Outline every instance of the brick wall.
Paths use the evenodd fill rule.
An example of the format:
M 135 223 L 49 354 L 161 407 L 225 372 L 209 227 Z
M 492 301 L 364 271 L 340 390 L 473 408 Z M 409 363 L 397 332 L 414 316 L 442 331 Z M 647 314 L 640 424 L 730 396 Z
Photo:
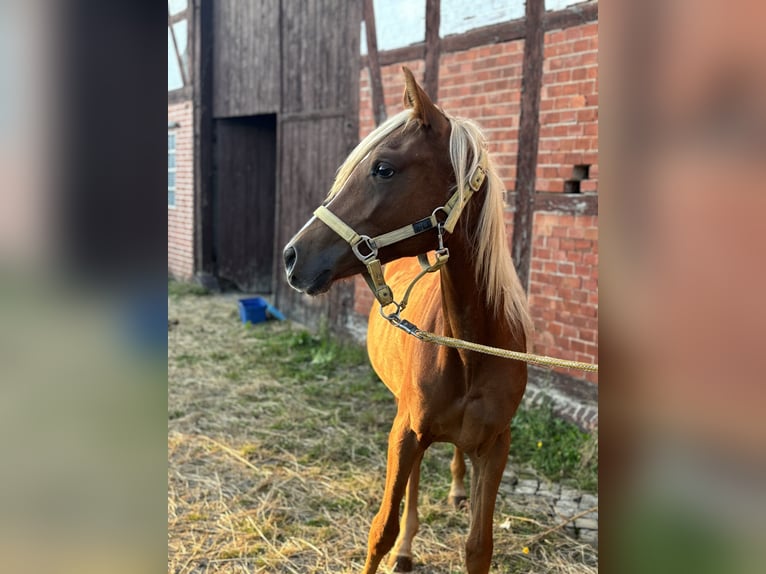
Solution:
M 592 192 L 597 190 L 598 162 L 598 111 L 597 22 L 589 24 L 545 33 L 543 80 L 540 108 L 540 131 L 537 176 L 537 191 L 564 192 L 565 182 L 573 177 L 574 165 L 589 165 L 589 179 L 580 183 L 580 192 Z
M 535 325 L 535 352 L 546 355 L 592 363 L 598 360 L 597 336 L 598 332 L 598 216 L 576 216 L 537 212 L 534 219 L 529 291 L 529 301 Z M 584 373 L 576 375 L 596 383 L 598 377 L 593 373 Z
M 173 131 L 176 135 L 176 182 L 175 207 L 168 207 L 168 273 L 178 279 L 190 279 L 194 272 L 193 257 L 193 112 L 191 100 L 168 105 L 168 122 L 180 124 Z
M 534 218 L 529 297 L 535 328 L 534 351 L 563 358 L 597 362 L 598 264 L 598 216 L 577 216 L 538 211 Z M 575 172 L 574 166 L 588 166 L 587 178 L 579 182 L 580 192 L 596 192 L 598 182 L 598 139 L 597 26 L 596 22 L 545 33 L 544 71 L 541 97 L 540 140 L 538 156 L 537 189 L 543 192 L 565 192 L 566 181 L 583 175 L 582 168 Z M 490 149 L 507 190 L 514 190 L 523 53 L 523 41 L 512 41 L 441 55 L 438 104 L 451 114 L 474 119 L 483 127 L 490 141 Z M 401 110 L 404 84 L 400 69 L 402 64 L 409 66 L 421 81 L 425 62 L 418 60 L 383 67 L 381 71 L 388 116 Z M 374 128 L 369 77 L 367 68 L 360 71 L 360 139 Z M 363 316 L 369 312 L 373 298 L 363 280 L 356 278 L 355 310 Z M 509 249 L 511 245 L 513 213 L 510 205 L 506 213 Z M 597 375 L 568 372 L 593 382 L 597 382 Z
M 598 361 L 598 217 L 537 212 L 534 219 L 529 292 L 529 301 L 536 327 L 535 352 L 590 363 Z M 596 192 L 598 188 L 598 24 L 594 22 L 583 25 L 545 33 L 543 80 L 540 107 L 540 135 L 537 174 L 537 191 L 564 193 L 567 180 L 573 180 L 575 166 L 587 166 L 588 179 L 579 182 L 580 192 Z M 597 374 L 574 373 L 580 377 L 596 383 Z

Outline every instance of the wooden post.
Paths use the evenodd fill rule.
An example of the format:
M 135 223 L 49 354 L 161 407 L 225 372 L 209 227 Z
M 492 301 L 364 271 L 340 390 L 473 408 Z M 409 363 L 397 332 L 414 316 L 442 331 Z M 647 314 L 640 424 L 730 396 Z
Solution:
M 373 5 L 373 0 L 364 0 L 363 15 L 366 33 L 368 58 L 368 68 L 370 79 L 372 98 L 373 113 L 376 125 L 380 125 L 387 118 L 378 53 L 375 19 Z
M 517 157 L 516 198 L 512 244 L 512 256 L 522 285 L 528 290 L 535 200 L 536 173 L 539 135 L 539 113 L 543 66 L 544 30 L 543 26 L 544 0 L 527 0 L 525 9 L 526 29 L 523 62 L 523 70 Z
M 195 273 L 204 280 L 209 280 L 215 272 L 213 232 L 214 228 L 213 166 L 214 126 L 212 114 L 213 64 L 213 23 L 212 0 L 194 0 L 195 10 L 193 22 L 194 30 L 194 61 L 196 69 L 192 76 L 194 84 L 193 96 L 194 108 L 194 206 L 195 214 L 194 259 Z
M 433 102 L 436 103 L 438 98 L 439 74 L 440 53 L 441 49 L 439 32 L 440 22 L 440 0 L 426 0 L 426 21 L 425 44 L 425 60 L 424 89 Z

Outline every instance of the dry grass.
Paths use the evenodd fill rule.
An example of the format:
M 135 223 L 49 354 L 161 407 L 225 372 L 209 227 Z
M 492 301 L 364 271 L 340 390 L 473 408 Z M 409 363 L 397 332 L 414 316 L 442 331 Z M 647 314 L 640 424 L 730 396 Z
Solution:
M 394 413 L 394 403 L 384 386 L 374 378 L 358 350 L 316 340 L 288 323 L 270 323 L 245 329 L 238 321 L 235 298 L 223 296 L 200 297 L 185 294 L 169 300 L 168 409 L 168 571 L 175 573 L 234 572 L 292 573 L 359 572 L 364 561 L 367 530 L 382 495 L 387 432 Z M 495 515 L 496 535 L 493 573 L 596 573 L 597 551 L 566 536 L 542 499 L 499 496 Z M 468 525 L 467 512 L 453 510 L 446 504 L 451 450 L 445 445 L 434 445 L 424 458 L 420 503 L 421 528 L 415 543 L 416 572 L 441 573 L 463 572 L 463 544 Z

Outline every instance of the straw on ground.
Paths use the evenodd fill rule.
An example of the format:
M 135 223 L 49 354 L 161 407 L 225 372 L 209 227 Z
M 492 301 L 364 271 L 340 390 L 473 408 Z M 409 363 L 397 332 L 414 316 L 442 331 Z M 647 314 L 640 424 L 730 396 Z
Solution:
M 168 571 L 174 573 L 233 572 L 294 573 L 358 573 L 364 561 L 367 531 L 382 494 L 387 433 L 395 408 L 392 398 L 369 370 L 361 350 L 312 335 L 285 322 L 245 328 L 238 322 L 235 298 L 223 296 L 200 297 L 194 292 L 169 299 Z M 496 540 L 493 572 L 596 573 L 597 555 L 593 548 L 569 538 L 543 502 L 516 500 L 500 495 L 495 516 Z M 426 455 L 423 466 L 420 513 L 422 525 L 415 544 L 415 558 L 420 572 L 439 573 L 463 572 L 462 548 L 468 525 L 468 513 L 454 510 L 446 504 L 451 450 L 445 445 L 435 445 Z M 511 531 L 499 527 L 510 516 Z

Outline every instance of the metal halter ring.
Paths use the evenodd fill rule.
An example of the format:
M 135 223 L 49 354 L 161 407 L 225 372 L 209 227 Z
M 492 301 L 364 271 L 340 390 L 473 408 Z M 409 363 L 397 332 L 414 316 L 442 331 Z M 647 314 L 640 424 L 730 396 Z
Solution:
M 440 211 L 444 214 L 444 221 L 440 221 L 439 222 L 437 218 L 437 225 L 443 225 L 444 222 L 446 222 L 447 218 L 449 217 L 449 213 L 447 211 L 444 206 L 440 206 L 436 208 L 435 208 L 432 213 L 432 217 L 436 218 L 436 214 Z
M 378 253 L 378 249 L 373 239 L 365 235 L 361 235 L 359 241 L 352 245 L 352 251 L 359 260 L 365 263 L 377 257 Z M 360 245 L 365 245 L 369 252 L 368 254 L 364 254 L 360 253 L 359 248 Z
M 401 305 L 395 301 L 394 301 L 388 305 L 395 305 L 396 309 L 393 313 L 387 314 L 384 310 L 384 306 L 380 304 L 379 311 L 381 316 L 390 322 L 396 324 L 401 321 L 400 312 L 401 314 L 402 309 Z

